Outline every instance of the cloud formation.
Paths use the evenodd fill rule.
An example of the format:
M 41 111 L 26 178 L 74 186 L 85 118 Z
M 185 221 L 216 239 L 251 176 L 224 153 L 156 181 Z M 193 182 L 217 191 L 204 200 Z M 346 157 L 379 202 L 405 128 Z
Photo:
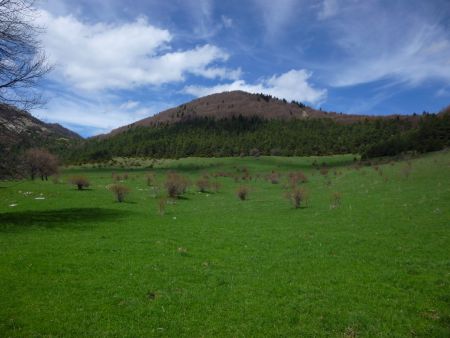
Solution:
M 312 74 L 306 70 L 302 69 L 300 70 L 291 70 L 278 76 L 274 75 L 255 84 L 249 84 L 242 80 L 237 80 L 233 82 L 224 84 L 219 84 L 212 87 L 191 85 L 184 88 L 184 92 L 198 97 L 225 91 L 241 90 L 253 93 L 265 93 L 280 98 L 284 98 L 289 101 L 294 100 L 302 102 L 307 102 L 313 104 L 318 104 L 326 98 L 326 89 L 317 89 L 307 82 Z
M 413 11 L 406 11 L 404 7 L 393 4 L 386 6 L 379 2 L 365 2 L 359 3 L 347 0 L 325 0 L 322 10 L 318 15 L 328 19 L 326 24 L 335 52 L 339 52 L 340 56 L 337 61 L 329 63 L 328 69 L 331 85 L 339 87 L 356 85 L 385 79 L 414 86 L 430 80 L 450 81 L 450 35 L 446 25 L 442 23 L 442 13 L 424 3 L 416 4 L 419 8 Z
M 128 89 L 139 86 L 148 85 L 159 85 L 174 82 L 183 82 L 188 74 L 210 78 L 235 79 L 241 74 L 239 69 L 230 69 L 215 65 L 227 60 L 229 56 L 225 51 L 213 45 L 207 44 L 186 50 L 171 51 L 170 41 L 174 38 L 169 31 L 152 26 L 142 17 L 133 22 L 113 25 L 101 23 L 90 24 L 82 22 L 72 16 L 64 16 L 56 17 L 45 11 L 41 11 L 39 22 L 48 29 L 43 41 L 51 62 L 56 63 L 56 74 L 54 78 L 68 83 L 79 89 L 88 90 L 117 89 Z

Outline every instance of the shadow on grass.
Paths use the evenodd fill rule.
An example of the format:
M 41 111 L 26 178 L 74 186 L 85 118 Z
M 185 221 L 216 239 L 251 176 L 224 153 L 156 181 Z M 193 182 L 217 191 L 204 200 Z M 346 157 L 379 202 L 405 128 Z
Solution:
M 24 229 L 36 226 L 47 228 L 65 228 L 82 229 L 90 226 L 94 223 L 116 220 L 125 216 L 129 212 L 111 209 L 101 208 L 68 208 L 64 209 L 39 211 L 30 211 L 14 212 L 0 213 L 0 232 L 10 232 Z

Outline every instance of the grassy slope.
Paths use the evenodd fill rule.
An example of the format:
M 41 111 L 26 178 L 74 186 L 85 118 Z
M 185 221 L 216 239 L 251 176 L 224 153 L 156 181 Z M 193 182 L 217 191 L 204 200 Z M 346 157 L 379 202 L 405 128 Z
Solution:
M 336 176 L 330 171 L 331 186 L 310 166 L 314 158 L 276 158 L 188 159 L 164 162 L 156 171 L 160 180 L 168 167 L 196 178 L 204 171 L 234 171 L 233 166 L 249 167 L 251 174 L 279 171 L 303 170 L 311 179 L 306 185 L 310 193 L 309 207 L 293 210 L 283 195 L 283 184 L 273 185 L 261 179 L 250 183 L 252 190 L 248 201 L 240 202 L 234 194 L 237 184 L 230 178 L 219 178 L 224 188 L 217 194 L 200 194 L 191 189 L 186 199 L 170 204 L 164 217 L 157 214 L 157 201 L 145 183 L 143 170 L 129 171 L 131 177 L 126 182 L 133 190 L 126 203 L 116 203 L 105 187 L 111 180 L 111 170 L 83 169 L 93 182 L 91 191 L 76 191 L 68 185 L 48 182 L 28 182 L 0 189 L 0 336 L 171 336 L 351 336 L 356 333 L 362 336 L 450 336 L 450 215 L 448 207 L 450 200 L 450 153 L 435 153 L 413 161 L 411 177 L 405 178 L 401 173 L 406 163 L 382 166 L 383 177 L 371 168 L 355 170 L 344 166 L 352 157 L 323 158 L 319 160 L 335 164 L 342 175 Z M 342 193 L 342 206 L 330 209 L 330 195 L 334 190 Z M 42 192 L 44 200 L 35 199 Z M 34 193 L 25 197 L 25 190 Z M 187 253 L 179 252 L 181 246 Z

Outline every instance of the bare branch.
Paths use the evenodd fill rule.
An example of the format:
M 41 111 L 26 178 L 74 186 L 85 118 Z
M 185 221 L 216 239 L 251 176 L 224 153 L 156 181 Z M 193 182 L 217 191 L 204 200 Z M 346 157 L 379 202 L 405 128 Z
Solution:
M 51 70 L 44 53 L 38 37 L 43 30 L 32 22 L 36 17 L 36 12 L 33 0 L 0 0 L 0 102 L 4 103 L 13 104 L 22 108 L 30 108 L 41 103 L 41 96 L 36 94 L 36 87 L 40 79 Z

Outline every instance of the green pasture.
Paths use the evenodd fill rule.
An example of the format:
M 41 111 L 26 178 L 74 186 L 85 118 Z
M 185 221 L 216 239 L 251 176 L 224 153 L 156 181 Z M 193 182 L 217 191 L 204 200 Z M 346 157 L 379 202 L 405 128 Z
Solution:
M 359 166 L 352 155 L 323 157 L 197 158 L 157 161 L 152 168 L 73 167 L 64 169 L 59 180 L 0 182 L 0 337 L 7 337 L 282 337 L 401 337 L 405 336 L 450 337 L 450 152 L 437 152 L 414 159 Z M 199 193 L 193 183 L 182 198 L 168 201 L 163 216 L 158 211 L 160 196 L 164 194 L 163 184 L 168 171 L 175 171 L 188 177 L 192 183 L 206 173 L 222 186 L 218 192 Z M 288 190 L 287 173 L 301 170 L 310 180 L 299 185 L 308 191 L 308 201 L 299 209 L 293 208 L 285 195 Z M 132 190 L 124 203 L 117 203 L 107 186 L 113 182 L 112 172 L 129 177 L 121 182 Z M 74 174 L 87 176 L 91 183 L 89 189 L 80 191 L 66 182 Z M 242 185 L 250 187 L 247 201 L 236 198 L 236 189 Z M 274 170 L 282 175 L 279 184 L 273 184 L 264 178 Z M 157 186 L 147 186 L 146 175 L 150 172 L 156 173 Z M 245 167 L 252 178 L 245 181 L 238 179 Z M 329 168 L 327 175 L 321 174 L 313 163 Z M 333 205 L 333 193 L 341 194 L 340 204 Z

